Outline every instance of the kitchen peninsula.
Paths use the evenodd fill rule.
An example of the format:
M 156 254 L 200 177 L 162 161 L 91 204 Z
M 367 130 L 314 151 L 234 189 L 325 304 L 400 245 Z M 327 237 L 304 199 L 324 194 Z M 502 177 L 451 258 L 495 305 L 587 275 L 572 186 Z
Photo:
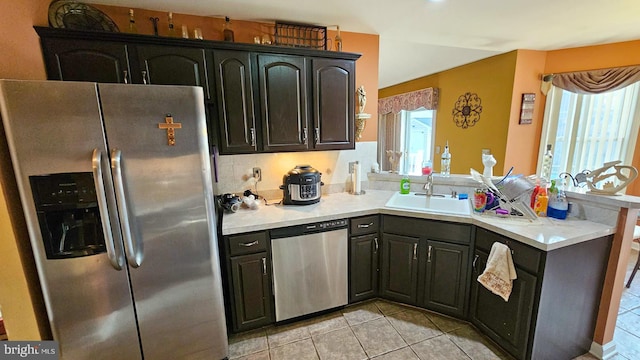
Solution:
M 569 198 L 575 205 L 573 216 L 565 220 L 542 218 L 532 222 L 521 218 L 499 218 L 488 214 L 464 216 L 386 208 L 385 203 L 396 191 L 380 190 L 367 190 L 366 195 L 356 196 L 345 193 L 325 194 L 319 204 L 307 206 L 262 206 L 257 210 L 244 210 L 224 216 L 222 230 L 225 239 L 256 233 L 268 240 L 270 230 L 315 222 L 350 219 L 350 288 L 367 289 L 359 282 L 364 278 L 373 283 L 365 298 L 378 297 L 420 307 L 469 321 L 518 359 L 545 358 L 570 358 L 588 352 L 593 341 L 599 306 L 610 251 L 615 249 L 616 218 L 619 210 L 640 208 L 640 201 L 633 197 L 603 197 L 569 192 Z M 510 301 L 506 303 L 477 284 L 475 278 L 483 271 L 492 242 L 506 243 L 512 250 L 518 276 Z M 434 299 L 428 290 L 442 282 L 454 282 L 457 290 L 455 299 Z M 444 254 L 448 254 L 446 267 L 459 266 L 461 276 L 450 279 L 438 272 L 445 259 Z M 455 185 L 470 188 L 476 185 L 466 177 L 454 175 L 451 180 Z M 394 283 L 385 273 L 407 275 L 405 283 Z M 362 269 L 367 256 L 372 257 L 373 275 L 366 277 L 367 269 Z M 270 247 L 267 240 L 263 256 L 270 260 Z M 362 256 L 363 243 L 366 250 L 369 243 L 371 254 Z M 391 252 L 408 256 L 399 258 L 389 258 Z M 367 235 L 361 235 L 359 227 L 369 227 Z M 438 294 L 448 294 L 449 288 L 436 289 Z M 364 299 L 350 296 L 349 304 Z M 264 319 L 264 324 L 273 323 L 273 319 Z M 238 286 L 230 279 L 228 286 Z M 401 263 L 408 257 L 410 264 Z M 370 234 L 370 243 L 364 242 Z

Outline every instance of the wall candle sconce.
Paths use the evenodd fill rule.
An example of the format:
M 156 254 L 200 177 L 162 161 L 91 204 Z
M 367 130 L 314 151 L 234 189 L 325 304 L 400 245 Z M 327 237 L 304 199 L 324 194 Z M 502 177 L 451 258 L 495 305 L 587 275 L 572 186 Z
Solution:
M 371 114 L 364 113 L 364 109 L 366 104 L 366 91 L 362 85 L 357 89 L 358 105 L 358 112 L 356 115 L 356 127 L 355 134 L 356 140 L 361 140 L 362 133 L 365 127 L 365 120 L 371 118 Z

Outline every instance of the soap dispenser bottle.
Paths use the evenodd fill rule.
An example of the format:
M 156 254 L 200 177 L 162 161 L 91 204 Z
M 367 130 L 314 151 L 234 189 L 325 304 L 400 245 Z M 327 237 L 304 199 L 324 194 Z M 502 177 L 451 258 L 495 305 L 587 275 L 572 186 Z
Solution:
M 444 178 L 450 176 L 451 152 L 450 154 L 449 149 L 448 141 L 447 140 L 444 151 L 441 156 L 441 174 Z
M 403 194 L 409 194 L 410 192 L 410 180 L 408 175 L 404 175 L 400 182 L 400 193 Z

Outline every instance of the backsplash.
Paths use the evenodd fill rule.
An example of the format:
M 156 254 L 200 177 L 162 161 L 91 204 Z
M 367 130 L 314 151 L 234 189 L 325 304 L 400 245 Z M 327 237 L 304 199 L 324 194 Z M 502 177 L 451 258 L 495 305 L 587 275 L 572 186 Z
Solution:
M 322 173 L 323 193 L 331 193 L 349 191 L 351 184 L 349 170 L 349 162 L 360 161 L 362 172 L 366 173 L 371 171 L 372 164 L 376 162 L 377 142 L 356 142 L 356 149 L 349 150 L 301 152 L 234 155 L 221 155 L 218 159 L 218 181 L 215 192 L 219 194 L 230 193 L 240 194 L 249 188 L 268 199 L 275 199 L 282 198 L 282 192 L 279 188 L 282 183 L 283 176 L 297 165 L 304 164 L 310 165 Z M 252 176 L 253 167 L 260 167 L 262 172 L 262 181 L 256 183 Z M 363 176 L 363 188 L 367 189 L 366 176 Z

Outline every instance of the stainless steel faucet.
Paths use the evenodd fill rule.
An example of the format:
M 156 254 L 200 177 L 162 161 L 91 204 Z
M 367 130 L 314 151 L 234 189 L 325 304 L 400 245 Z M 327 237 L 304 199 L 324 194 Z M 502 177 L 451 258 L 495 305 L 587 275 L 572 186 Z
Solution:
M 426 193 L 426 196 L 432 196 L 433 194 L 433 178 L 432 174 L 430 174 L 426 176 L 426 181 L 423 187 Z

